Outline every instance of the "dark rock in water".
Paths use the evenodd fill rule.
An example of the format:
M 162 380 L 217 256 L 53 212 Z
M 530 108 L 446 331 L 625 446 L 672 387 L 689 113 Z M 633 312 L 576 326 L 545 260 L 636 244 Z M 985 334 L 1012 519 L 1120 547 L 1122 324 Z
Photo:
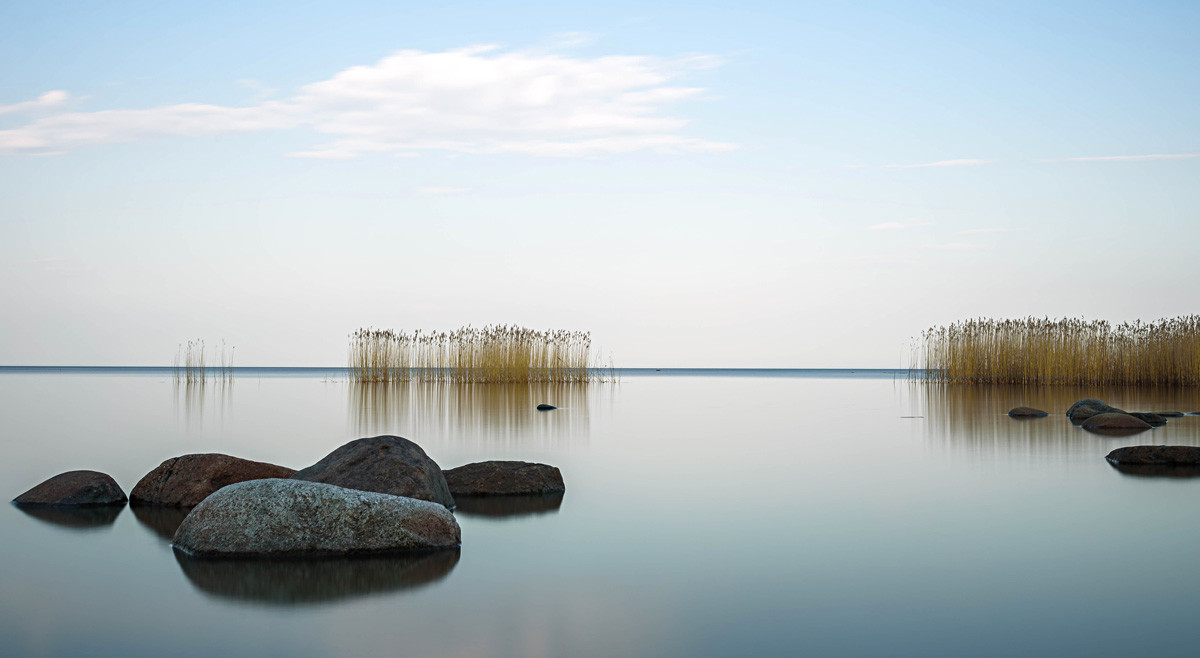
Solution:
M 453 496 L 521 495 L 550 493 L 565 491 L 565 486 L 559 468 L 550 465 L 517 461 L 488 461 L 469 464 L 443 472 Z
M 60 506 L 64 507 L 122 505 L 127 501 L 126 495 L 111 476 L 96 471 L 78 470 L 59 474 L 37 485 L 14 499 L 14 503 L 20 506 Z
M 1128 432 L 1135 431 L 1141 431 L 1151 429 L 1151 425 L 1128 414 L 1122 413 L 1101 413 L 1088 418 L 1082 425 L 1085 429 Z
M 216 560 L 192 557 L 176 551 L 176 558 L 183 572 L 193 586 L 201 591 L 223 598 L 279 606 L 296 606 L 317 604 L 417 588 L 440 580 L 450 573 L 459 560 L 460 549 L 388 556 L 315 559 L 311 560 L 227 559 Z
M 1171 465 L 1175 466 L 1184 465 L 1200 467 L 1200 447 L 1184 446 L 1132 446 L 1115 449 L 1106 456 L 1107 461 L 1114 464 L 1145 465 Z
M 1083 399 L 1073 404 L 1066 413 L 1067 416 L 1072 423 L 1079 425 L 1089 418 L 1096 415 L 1104 413 L 1125 413 L 1124 411 L 1108 405 L 1102 401 L 1097 399 Z
M 440 468 L 417 444 L 398 436 L 386 435 L 352 441 L 340 447 L 315 464 L 295 473 L 291 479 L 325 483 L 355 489 L 408 497 L 435 502 L 453 509 L 454 501 Z
M 1175 411 L 1157 411 L 1153 413 L 1163 417 L 1171 418 L 1178 417 L 1182 417 L 1185 415 L 1183 412 Z
M 1195 411 L 1191 412 L 1189 412 L 1185 415 L 1197 416 L 1200 416 L 1200 411 Z
M 542 403 L 537 405 L 537 410 L 542 411 L 554 410 L 558 408 L 547 403 Z
M 1156 413 L 1142 412 L 1129 412 L 1129 415 L 1134 417 L 1154 427 L 1159 427 L 1164 425 L 1168 422 L 1166 418 Z
M 223 454 L 210 453 L 206 454 L 190 454 L 168 459 L 141 479 L 131 492 L 130 503 L 136 505 L 152 505 L 176 507 L 194 507 L 210 495 L 225 486 L 239 482 L 269 478 L 287 478 L 296 471 L 286 467 L 243 459 Z
M 104 505 L 100 506 L 72 506 L 68 507 L 42 506 L 18 506 L 25 514 L 40 521 L 73 530 L 93 530 L 110 527 L 126 507 L 123 505 Z
M 1048 412 L 1025 406 L 1019 406 L 1009 411 L 1007 415 L 1016 418 L 1022 418 L 1045 417 L 1049 415 Z
M 209 496 L 186 517 L 175 534 L 173 546 L 191 555 L 202 557 L 311 557 L 422 551 L 457 547 L 460 543 L 460 528 L 452 513 L 441 504 L 409 498 L 301 480 L 263 479 L 230 485 Z
M 517 517 L 558 512 L 565 494 L 560 492 L 541 495 L 472 496 L 465 496 L 457 498 L 456 514 L 461 515 L 495 518 Z
M 156 535 L 169 541 L 173 539 L 175 533 L 192 508 L 188 507 L 171 507 L 136 505 L 131 507 L 135 518 L 145 527 Z

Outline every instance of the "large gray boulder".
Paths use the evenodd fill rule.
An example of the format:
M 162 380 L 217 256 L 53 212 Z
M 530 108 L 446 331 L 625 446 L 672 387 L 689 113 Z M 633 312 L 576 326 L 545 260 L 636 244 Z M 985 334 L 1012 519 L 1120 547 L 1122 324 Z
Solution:
M 111 476 L 100 472 L 87 470 L 77 470 L 59 474 L 39 484 L 15 498 L 13 502 L 19 506 L 68 507 L 122 505 L 128 500 L 125 493 Z
M 153 505 L 175 507 L 191 507 L 197 505 L 214 492 L 225 486 L 240 482 L 268 478 L 286 478 L 295 473 L 293 469 L 268 463 L 253 461 L 218 453 L 184 455 L 168 459 L 143 477 L 135 486 L 130 495 L 130 502 L 134 505 Z
M 299 480 L 268 479 L 243 482 L 225 487 L 208 497 L 187 516 L 176 532 L 173 543 L 176 548 L 192 556 L 249 557 L 310 557 L 389 553 L 453 548 L 460 544 L 460 528 L 452 513 L 438 503 Z
M 291 479 L 331 484 L 348 488 L 408 497 L 434 502 L 453 509 L 454 501 L 440 467 L 415 443 L 398 436 L 385 435 L 355 440 L 340 447 L 315 464 L 295 473 Z
M 445 471 L 444 475 L 451 492 L 456 496 L 480 496 L 540 494 L 562 492 L 566 490 L 560 470 L 556 467 L 544 464 L 515 461 L 486 461 L 466 465 Z
M 1082 399 L 1073 404 L 1066 413 L 1069 420 L 1076 425 L 1080 425 L 1089 418 L 1096 415 L 1104 413 L 1125 413 L 1123 410 L 1113 407 L 1098 399 Z

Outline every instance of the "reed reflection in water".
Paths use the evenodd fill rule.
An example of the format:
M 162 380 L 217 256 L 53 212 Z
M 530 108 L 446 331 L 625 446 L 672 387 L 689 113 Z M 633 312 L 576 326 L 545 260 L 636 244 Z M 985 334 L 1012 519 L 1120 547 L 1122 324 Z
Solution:
M 571 440 L 586 439 L 590 425 L 590 404 L 593 396 L 604 391 L 611 392 L 612 384 L 586 384 L 530 383 L 508 384 L 430 382 L 394 382 L 390 383 L 349 383 L 349 406 L 351 422 L 358 436 L 370 436 L 389 433 L 416 436 L 452 436 L 457 445 L 529 445 L 531 439 L 546 446 Z M 559 408 L 552 411 L 537 411 L 538 403 L 548 403 Z
M 208 384 L 204 380 L 188 381 L 177 378 L 173 381 L 176 416 L 178 417 L 182 407 L 184 421 L 189 427 L 197 430 L 202 429 L 207 405 L 214 402 L 217 409 L 219 424 L 223 427 L 225 416 L 232 408 L 234 380 L 231 376 Z
M 460 549 L 389 556 L 344 558 L 275 560 L 267 559 L 198 559 L 175 551 L 179 566 L 191 584 L 200 591 L 219 598 L 233 601 L 274 606 L 294 606 L 330 603 L 352 598 L 391 593 L 418 588 L 438 581 L 446 577 L 459 561 Z
M 1166 426 L 1135 434 L 1106 436 L 1073 426 L 1064 413 L 1075 402 L 1084 398 L 1099 398 L 1111 405 L 1129 411 L 1175 411 L 1188 412 L 1200 409 L 1200 390 L 1194 388 L 1098 387 L 945 384 L 921 382 L 907 383 L 910 408 L 923 415 L 927 437 L 945 448 L 982 457 L 1021 454 L 1031 457 L 1096 451 L 1100 456 L 1119 446 L 1153 444 L 1200 445 L 1200 415 L 1171 418 Z M 1044 418 L 1015 419 L 1007 416 L 1007 411 L 1018 406 L 1028 406 L 1047 411 L 1050 415 Z

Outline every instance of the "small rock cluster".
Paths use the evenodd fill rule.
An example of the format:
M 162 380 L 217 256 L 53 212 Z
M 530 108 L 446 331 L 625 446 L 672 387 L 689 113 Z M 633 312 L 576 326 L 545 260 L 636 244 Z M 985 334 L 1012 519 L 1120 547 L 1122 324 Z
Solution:
M 559 468 L 547 465 L 515 461 L 494 461 L 469 464 L 444 472 L 418 445 L 402 437 L 386 435 L 350 441 L 316 463 L 301 470 L 214 453 L 185 455 L 168 459 L 144 476 L 128 498 L 111 476 L 94 471 L 73 471 L 54 476 L 14 499 L 15 505 L 32 510 L 46 508 L 63 511 L 85 508 L 123 506 L 127 501 L 137 509 L 180 510 L 171 513 L 183 518 L 171 537 L 175 549 L 193 557 L 319 557 L 437 550 L 459 547 L 462 533 L 453 513 L 456 495 L 469 500 L 499 496 L 558 496 L 553 509 L 565 488 Z
M 1075 402 L 1066 412 L 1067 418 L 1075 425 L 1098 434 L 1117 436 L 1123 436 L 1167 425 L 1168 419 L 1200 414 L 1196 412 L 1185 413 L 1177 411 L 1129 412 L 1113 407 L 1099 399 L 1089 398 Z M 1132 446 L 1115 449 L 1106 456 L 1107 461 L 1122 472 L 1137 475 L 1186 477 L 1200 474 L 1200 446 Z M 1023 406 L 1011 410 L 1008 415 L 1014 418 L 1046 417 L 1048 412 Z

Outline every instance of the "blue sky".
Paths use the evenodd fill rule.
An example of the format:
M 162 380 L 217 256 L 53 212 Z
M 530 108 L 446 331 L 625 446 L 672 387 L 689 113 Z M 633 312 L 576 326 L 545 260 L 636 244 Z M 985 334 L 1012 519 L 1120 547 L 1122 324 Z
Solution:
M 235 343 L 242 365 L 338 365 L 345 360 L 346 335 L 360 326 L 443 328 L 494 323 L 585 329 L 620 364 L 633 366 L 892 367 L 903 363 L 909 339 L 926 327 L 972 316 L 1070 315 L 1117 320 L 1171 316 L 1197 311 L 1199 270 L 1188 246 L 1200 240 L 1200 124 L 1197 120 L 1200 7 L 1192 3 L 595 3 L 204 3 L 7 3 L 0 7 L 0 240 L 0 364 L 167 364 L 182 340 Z

